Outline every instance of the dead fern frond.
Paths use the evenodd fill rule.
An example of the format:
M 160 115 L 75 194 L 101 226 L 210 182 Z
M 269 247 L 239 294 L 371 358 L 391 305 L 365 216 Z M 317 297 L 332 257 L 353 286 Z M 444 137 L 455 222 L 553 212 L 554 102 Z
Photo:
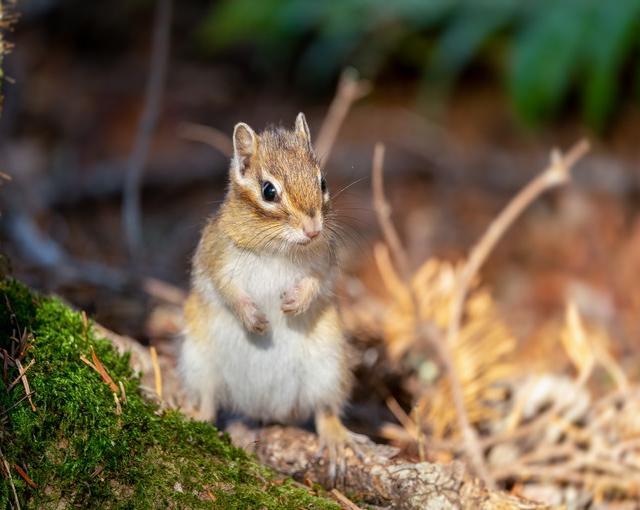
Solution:
M 489 294 L 474 288 L 479 270 L 504 233 L 524 210 L 545 191 L 570 181 L 570 168 L 588 151 L 588 142 L 580 141 L 564 155 L 557 150 L 552 151 L 550 164 L 514 197 L 496 218 L 459 268 L 430 260 L 411 278 L 406 255 L 390 217 L 391 211 L 384 195 L 382 175 L 384 146 L 377 144 L 374 153 L 372 175 L 374 207 L 387 245 L 376 246 L 375 258 L 384 283 L 392 299 L 383 327 L 385 340 L 391 359 L 397 361 L 419 341 L 428 340 L 436 350 L 446 375 L 434 391 L 422 392 L 417 408 L 426 409 L 426 425 L 436 438 L 457 434 L 461 435 L 465 453 L 479 477 L 491 488 L 495 484 L 487 468 L 475 425 L 492 417 L 491 399 L 501 395 L 495 384 L 506 379 L 514 368 L 503 360 L 514 351 L 515 341 L 504 325 Z M 391 260 L 390 250 L 402 276 L 398 275 Z
M 455 345 L 449 346 L 452 352 L 455 369 L 460 377 L 465 405 L 471 423 L 477 425 L 494 417 L 496 410 L 494 402 L 504 400 L 503 390 L 498 384 L 507 380 L 513 375 L 515 367 L 510 358 L 516 347 L 515 340 L 501 318 L 494 301 L 486 290 L 479 289 L 473 292 L 467 303 L 465 312 L 466 320 Z M 431 398 L 422 395 L 420 406 L 426 410 L 423 420 L 423 426 L 431 428 L 433 435 L 440 440 L 449 434 L 457 435 L 456 411 L 451 405 L 451 396 L 449 382 L 442 378 Z M 439 285 L 439 294 L 431 293 L 429 301 L 434 308 L 421 307 L 422 320 L 431 320 L 442 328 L 446 324 L 451 296 L 452 268 L 445 265 L 442 273 L 436 275 Z
M 620 366 L 610 353 L 610 346 L 611 342 L 608 333 L 603 328 L 593 325 L 585 326 L 574 302 L 568 302 L 565 314 L 565 323 L 560 335 L 561 342 L 568 356 L 578 372 L 578 381 L 587 380 L 591 374 L 596 365 L 601 365 L 607 372 L 615 383 L 619 390 L 624 391 L 629 387 L 628 379 Z
M 467 303 L 465 313 L 466 321 L 455 345 L 450 346 L 456 371 L 459 375 L 463 389 L 465 403 L 470 420 L 474 425 L 490 419 L 495 415 L 494 401 L 504 399 L 503 390 L 498 385 L 512 376 L 515 368 L 510 358 L 515 349 L 515 339 L 501 318 L 495 303 L 487 290 L 481 288 L 473 291 Z M 430 259 L 421 266 L 411 281 L 411 287 L 415 296 L 415 306 L 408 288 L 402 284 L 392 265 L 386 245 L 378 244 L 375 249 L 375 258 L 386 288 L 392 297 L 383 322 L 384 331 L 383 336 L 388 354 L 394 362 L 399 362 L 410 349 L 415 355 L 415 316 L 419 317 L 420 322 L 433 325 L 435 330 L 441 332 L 445 330 L 449 321 L 450 305 L 459 270 L 453 264 L 435 259 Z M 452 407 L 449 383 L 443 378 L 433 391 L 424 391 L 417 402 L 421 426 L 425 429 L 429 429 L 435 438 L 442 439 L 456 431 L 456 410 Z

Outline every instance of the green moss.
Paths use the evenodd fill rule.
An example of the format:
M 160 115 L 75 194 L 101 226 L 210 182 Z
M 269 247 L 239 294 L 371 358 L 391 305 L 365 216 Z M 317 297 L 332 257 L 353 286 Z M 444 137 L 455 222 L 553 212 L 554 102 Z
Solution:
M 38 296 L 13 280 L 0 281 L 0 347 L 11 352 L 21 338 L 29 344 L 22 365 L 36 360 L 26 375 L 33 391 L 34 413 L 25 397 L 25 389 L 20 383 L 8 392 L 6 385 L 0 385 L 0 442 L 5 458 L 12 467 L 12 476 L 22 507 L 33 508 L 81 507 L 86 508 L 264 508 L 268 509 L 337 508 L 334 503 L 314 496 L 288 482 L 278 482 L 273 473 L 236 448 L 212 426 L 191 421 L 175 411 L 162 412 L 141 396 L 138 379 L 130 369 L 127 357 L 119 355 L 107 340 L 97 338 L 81 316 L 57 300 Z M 81 354 L 90 359 L 93 349 L 114 381 L 123 383 L 128 399 L 118 416 L 112 391 L 94 370 L 80 360 Z M 0 508 L 7 508 L 13 501 L 13 496 L 5 473 L 0 476 Z M 33 489 L 17 474 L 15 463 L 24 468 L 38 487 Z M 10 367 L 7 380 L 12 382 L 18 371 Z

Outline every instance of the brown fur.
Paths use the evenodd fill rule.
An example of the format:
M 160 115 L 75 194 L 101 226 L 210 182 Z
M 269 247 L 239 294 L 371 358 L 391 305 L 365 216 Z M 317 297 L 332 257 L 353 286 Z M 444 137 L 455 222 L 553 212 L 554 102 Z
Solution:
M 334 342 L 340 355 L 338 360 L 340 380 L 332 396 L 333 402 L 325 402 L 315 409 L 319 433 L 323 436 L 323 444 L 335 452 L 349 442 L 349 434 L 337 417 L 351 385 L 351 376 L 337 311 L 331 299 L 330 282 L 335 271 L 334 240 L 332 233 L 329 195 L 321 190 L 319 161 L 312 148 L 304 116 L 299 114 L 294 131 L 271 127 L 257 135 L 245 124 L 238 124 L 234 131 L 234 155 L 228 192 L 219 212 L 206 223 L 193 263 L 193 290 L 185 305 L 185 315 L 188 337 L 198 341 L 210 341 L 208 323 L 216 313 L 215 306 L 227 306 L 251 333 L 263 334 L 269 327 L 266 316 L 256 306 L 246 291 L 237 285 L 237 275 L 228 269 L 235 259 L 247 251 L 260 256 L 276 255 L 290 258 L 294 265 L 304 264 L 306 276 L 281 295 L 281 312 L 290 316 L 289 320 L 307 325 L 309 342 Z M 262 196 L 263 181 L 272 181 L 280 191 L 276 201 L 268 203 Z M 320 234 L 310 240 L 292 241 L 308 228 L 319 228 Z M 223 304 L 214 304 L 205 297 L 212 293 L 221 298 Z
M 282 128 L 269 128 L 256 136 L 256 146 L 253 153 L 246 156 L 243 165 L 242 175 L 250 184 L 231 179 L 227 196 L 218 216 L 220 230 L 239 246 L 249 249 L 262 249 L 268 244 L 274 244 L 273 238 L 284 222 L 295 227 L 299 227 L 304 218 L 320 213 L 325 221 L 329 221 L 330 201 L 321 192 L 319 179 L 320 173 L 319 161 L 310 144 L 297 131 L 289 131 Z M 282 196 L 274 207 L 266 207 L 261 194 L 261 185 L 263 181 L 273 180 L 273 176 L 283 187 Z M 321 243 L 313 243 L 313 248 L 317 249 L 319 244 L 323 244 L 325 249 L 330 249 L 330 235 L 326 235 Z

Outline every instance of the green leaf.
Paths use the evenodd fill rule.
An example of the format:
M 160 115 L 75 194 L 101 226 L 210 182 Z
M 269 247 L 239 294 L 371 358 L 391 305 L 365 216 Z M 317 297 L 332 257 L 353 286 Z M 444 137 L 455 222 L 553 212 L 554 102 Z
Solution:
M 586 65 L 585 86 L 583 90 L 583 114 L 586 121 L 590 126 L 599 131 L 603 129 L 615 106 L 619 91 L 619 80 L 622 67 L 631 50 L 638 42 L 638 31 L 639 27 L 638 16 L 640 12 L 640 0 L 618 0 L 615 8 L 611 8 L 611 4 L 602 3 L 596 6 L 593 21 L 593 25 L 589 31 L 589 52 L 590 58 Z
M 508 81 L 509 90 L 517 111 L 528 123 L 535 124 L 547 119 L 558 110 L 580 68 L 581 59 L 584 54 L 586 37 L 592 10 L 592 0 L 559 2 L 540 2 L 531 19 L 523 31 L 516 38 L 511 57 Z
M 430 78 L 448 83 L 454 80 L 468 63 L 476 56 L 488 39 L 507 24 L 512 19 L 517 3 L 513 0 L 498 0 L 491 2 L 463 2 L 447 22 L 435 45 L 428 72 Z
M 288 3 L 284 0 L 261 0 L 257 2 L 250 0 L 228 0 L 214 6 L 202 23 L 198 31 L 198 38 L 202 45 L 214 50 L 240 41 L 259 38 L 265 38 L 278 35 L 277 25 L 280 12 Z

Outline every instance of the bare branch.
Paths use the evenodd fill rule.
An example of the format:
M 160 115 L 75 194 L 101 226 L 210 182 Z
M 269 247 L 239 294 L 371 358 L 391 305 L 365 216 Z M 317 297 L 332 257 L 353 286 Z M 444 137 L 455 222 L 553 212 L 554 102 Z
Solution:
M 367 81 L 359 80 L 357 71 L 352 68 L 348 68 L 343 71 L 339 80 L 337 91 L 331 104 L 327 114 L 317 136 L 315 146 L 316 151 L 322 159 L 324 166 L 328 162 L 338 133 L 353 103 L 365 96 L 371 91 L 371 84 Z
M 24 260 L 37 267 L 55 274 L 56 279 L 60 281 L 79 281 L 97 286 L 116 290 L 120 290 L 128 285 L 139 284 L 144 292 L 156 299 L 170 304 L 180 306 L 186 298 L 186 294 L 184 290 L 171 284 L 152 277 L 145 277 L 141 279 L 131 273 L 93 261 L 78 260 L 67 253 L 63 247 L 39 228 L 34 219 L 21 211 L 14 211 L 4 216 L 4 226 L 8 236 L 17 248 Z
M 225 156 L 231 157 L 233 150 L 233 143 L 230 137 L 222 131 L 212 127 L 195 123 L 185 122 L 180 124 L 179 129 L 179 136 L 184 139 L 192 141 L 204 143 L 215 149 Z
M 465 407 L 461 383 L 455 370 L 451 350 L 458 342 L 464 304 L 470 286 L 478 271 L 500 238 L 524 209 L 546 190 L 568 182 L 570 178 L 569 170 L 589 149 L 588 143 L 583 139 L 573 147 L 564 158 L 557 150 L 552 153 L 551 164 L 537 177 L 515 196 L 507 206 L 491 224 L 481 239 L 472 250 L 468 259 L 459 275 L 451 305 L 446 342 L 440 344 L 440 353 L 445 363 L 451 384 L 452 397 L 456 408 L 459 428 L 464 440 L 466 453 L 478 475 L 491 487 L 495 485 L 486 466 L 480 443 L 476 432 L 471 425 Z
M 182 306 L 187 297 L 187 293 L 184 290 L 169 283 L 152 277 L 143 278 L 142 284 L 143 288 L 147 294 L 167 303 L 178 306 Z
M 145 95 L 144 109 L 139 124 L 132 152 L 129 159 L 123 198 L 122 222 L 129 253 L 133 260 L 139 260 L 142 251 L 141 240 L 142 233 L 140 203 L 140 190 L 143 172 L 146 162 L 152 137 L 158 118 L 164 89 L 169 50 L 172 4 L 172 0 L 157 0 L 154 24 L 153 45 L 150 66 L 150 72 Z
M 408 257 L 401 243 L 395 227 L 390 219 L 391 215 L 391 209 L 385 197 L 384 192 L 383 174 L 385 146 L 380 143 L 376 143 L 374 150 L 372 172 L 373 205 L 386 242 L 389 247 L 405 281 L 409 279 L 409 264 Z

